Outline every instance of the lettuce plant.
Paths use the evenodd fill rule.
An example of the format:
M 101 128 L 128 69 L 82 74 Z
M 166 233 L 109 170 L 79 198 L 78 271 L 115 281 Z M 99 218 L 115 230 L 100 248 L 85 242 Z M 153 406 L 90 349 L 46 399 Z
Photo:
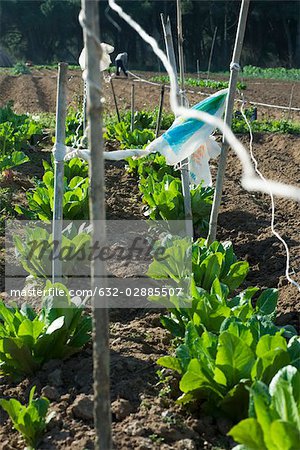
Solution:
M 233 448 L 235 450 L 298 450 L 300 439 L 300 372 L 295 367 L 288 365 L 280 370 L 273 378 L 269 387 L 260 381 L 256 381 L 250 388 L 250 399 L 249 418 L 243 420 L 231 429 L 228 434 L 237 442 L 241 444 Z
M 29 161 L 29 159 L 23 152 L 19 151 L 15 151 L 9 154 L 0 154 L 0 173 L 6 170 L 8 170 L 12 169 Z
M 0 373 L 13 376 L 21 376 L 27 374 L 32 374 L 45 362 L 51 359 L 60 359 L 68 357 L 81 349 L 90 340 L 91 324 L 91 318 L 85 315 L 83 306 L 73 303 L 66 288 L 61 284 L 57 283 L 52 286 L 48 282 L 44 291 L 51 292 L 50 287 L 63 291 L 64 295 L 57 297 L 49 294 L 44 297 L 44 306 L 39 314 L 27 305 L 20 307 L 9 307 L 0 301 Z
M 50 279 L 52 272 L 52 263 L 53 257 L 59 257 L 62 263 L 62 269 L 64 278 L 77 274 L 80 269 L 80 277 L 90 273 L 90 262 L 87 260 L 91 250 L 91 235 L 88 227 L 82 226 L 78 228 L 72 221 L 69 225 L 62 230 L 61 252 L 57 254 L 56 246 L 53 240 L 53 235 L 43 227 L 27 225 L 23 230 L 22 236 L 14 235 L 14 240 L 16 256 L 26 272 L 27 272 L 35 278 L 39 278 Z M 80 266 L 78 266 L 78 258 L 80 258 Z
M 122 121 L 118 123 L 111 123 L 106 125 L 106 133 L 104 133 L 104 138 L 112 140 L 113 139 L 119 141 L 121 148 L 142 148 L 149 143 L 155 139 L 155 134 L 152 130 L 145 128 L 134 128 L 133 132 L 130 129 L 130 122 L 131 121 L 127 122 Z
M 46 221 L 51 220 L 53 216 L 54 200 L 54 174 L 52 170 L 46 170 L 46 171 L 43 177 L 42 183 L 38 183 L 34 189 L 27 192 L 27 199 L 29 208 L 15 206 L 15 210 L 19 213 L 30 219 L 38 219 Z M 63 203 L 63 218 L 66 220 L 84 220 L 89 218 L 89 186 L 90 182 L 88 177 L 76 176 L 68 180 L 65 176 Z
M 180 179 L 168 174 L 164 175 L 160 182 L 154 176 L 150 174 L 148 177 L 140 179 L 139 188 L 143 196 L 143 202 L 147 204 L 147 208 L 145 212 L 145 216 L 153 220 L 176 221 L 181 221 L 185 219 L 184 204 L 184 200 L 182 192 L 182 184 Z M 191 202 L 193 217 L 193 224 L 197 234 L 203 236 L 207 232 L 213 196 L 213 189 L 209 187 L 203 187 L 200 185 L 190 190 L 191 198 Z
M 151 153 L 150 155 L 140 158 L 132 158 L 134 157 L 127 158 L 128 165 L 128 169 L 129 173 L 137 174 L 140 180 L 146 179 L 147 177 L 151 175 L 155 181 L 161 182 L 164 176 L 168 174 L 178 178 L 180 177 L 180 171 L 176 171 L 173 166 L 166 165 L 166 161 L 164 156 L 158 153 Z
M 167 237 L 159 244 L 166 249 L 164 254 L 169 257 L 158 260 L 154 258 L 153 262 L 149 265 L 148 276 L 157 279 L 167 278 L 174 279 L 178 282 L 183 278 L 183 274 L 176 273 L 176 267 L 185 268 L 191 268 L 188 276 L 192 273 L 196 286 L 210 292 L 215 279 L 219 279 L 221 285 L 219 289 L 224 289 L 231 292 L 238 288 L 244 280 L 249 270 L 249 264 L 245 261 L 237 261 L 231 242 L 221 243 L 217 241 L 208 246 L 205 239 L 199 239 L 192 244 L 189 238 Z
M 47 415 L 50 401 L 46 397 L 41 397 L 37 399 L 34 399 L 34 395 L 36 386 L 33 386 L 29 395 L 29 401 L 27 406 L 23 405 L 16 399 L 0 399 L 0 405 L 8 414 L 12 422 L 14 427 L 23 437 L 28 450 L 34 450 L 37 446 L 47 425 L 55 413 Z
M 185 403 L 196 400 L 201 400 L 204 407 L 212 413 L 215 408 L 235 418 L 245 417 L 248 403 L 248 388 L 255 381 L 261 381 L 268 384 L 279 370 L 290 364 L 299 367 L 299 354 L 300 344 L 296 337 L 292 338 L 288 344 L 280 332 L 273 335 L 265 334 L 261 335 L 251 323 L 245 324 L 232 319 L 221 331 L 219 336 L 207 331 L 202 332 L 201 336 L 193 323 L 187 323 L 184 343 L 179 345 L 176 350 L 176 356 L 167 356 L 159 359 L 158 364 L 177 371 L 181 378 L 179 386 L 183 394 L 178 401 Z

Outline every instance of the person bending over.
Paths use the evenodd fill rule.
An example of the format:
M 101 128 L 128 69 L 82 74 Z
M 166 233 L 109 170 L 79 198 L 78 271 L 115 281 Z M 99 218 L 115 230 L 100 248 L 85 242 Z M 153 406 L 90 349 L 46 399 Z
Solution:
M 127 67 L 128 55 L 125 51 L 124 53 L 119 53 L 116 58 L 115 60 L 116 66 L 116 75 L 119 76 L 121 71 L 121 69 L 127 78 L 128 76 L 128 74 L 126 69 Z

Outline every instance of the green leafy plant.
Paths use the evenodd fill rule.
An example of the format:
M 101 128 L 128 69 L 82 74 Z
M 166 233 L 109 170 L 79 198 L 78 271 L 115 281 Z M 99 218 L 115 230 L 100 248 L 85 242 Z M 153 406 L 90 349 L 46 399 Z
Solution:
M 38 226 L 27 225 L 22 231 L 22 236 L 15 235 L 14 240 L 15 248 L 17 257 L 24 269 L 35 278 L 51 279 L 52 270 L 52 263 L 53 257 L 59 257 L 62 265 L 62 271 L 64 278 L 77 274 L 78 264 L 77 254 L 80 258 L 80 272 L 81 276 L 89 274 L 90 266 L 88 259 L 91 246 L 91 235 L 88 227 L 80 226 L 79 228 L 73 223 L 71 223 L 62 230 L 61 249 L 58 256 L 57 251 L 56 244 L 53 240 L 53 234 L 46 229 Z
M 23 62 L 19 62 L 15 64 L 12 70 L 13 75 L 19 75 L 30 74 L 30 69 Z
M 181 180 L 170 175 L 166 174 L 159 183 L 151 174 L 146 178 L 141 178 L 139 188 L 143 196 L 143 202 L 149 205 L 144 215 L 153 220 L 178 221 L 184 220 L 185 216 L 184 207 L 184 200 L 182 192 L 182 187 Z M 199 185 L 190 191 L 193 217 L 193 223 L 197 234 L 204 236 L 208 229 L 208 224 L 213 197 L 213 189 L 209 187 L 203 187 Z
M 68 357 L 78 351 L 90 340 L 91 324 L 91 318 L 85 315 L 83 306 L 73 302 L 65 286 L 59 283 L 52 285 L 49 281 L 44 289 L 46 293 L 43 299 L 43 307 L 40 313 L 35 312 L 32 308 L 26 305 L 20 307 L 9 307 L 0 301 L 0 373 L 16 377 L 34 373 L 42 364 L 51 359 L 60 359 Z M 56 293 L 58 289 L 60 293 L 58 297 L 52 294 L 51 287 Z
M 154 257 L 154 261 L 150 265 L 148 271 L 148 275 L 153 278 L 171 278 L 178 282 L 183 278 L 183 274 L 179 274 L 174 271 L 175 267 L 190 268 L 189 277 L 193 274 L 194 285 L 208 292 L 210 292 L 216 279 L 220 281 L 220 289 L 226 292 L 231 292 L 238 288 L 244 280 L 249 270 L 249 264 L 245 261 L 237 261 L 231 242 L 221 243 L 217 241 L 208 246 L 205 239 L 198 239 L 195 243 L 191 243 L 188 238 L 168 237 L 159 244 L 167 250 L 168 258 L 158 259 Z M 171 266 L 172 262 L 175 265 Z
M 8 154 L 14 151 L 19 151 L 27 147 L 29 141 L 33 135 L 38 135 L 42 133 L 42 127 L 28 115 L 24 114 L 18 115 L 13 110 L 13 102 L 8 102 L 4 107 L 0 109 L 0 154 Z
M 250 399 L 249 418 L 243 420 L 232 428 L 228 434 L 237 442 L 241 444 L 233 448 L 237 450 L 296 450 L 299 448 L 300 436 L 300 372 L 295 367 L 288 365 L 280 370 L 274 377 L 271 382 L 269 387 L 260 381 L 256 381 L 250 388 Z
M 66 179 L 67 183 L 70 183 L 73 178 L 76 177 L 80 177 L 84 178 L 88 177 L 89 173 L 88 163 L 85 161 L 79 158 L 72 158 L 71 160 L 67 161 L 65 161 L 64 166 L 64 176 Z M 53 158 L 51 164 L 44 160 L 43 162 L 43 166 L 46 172 L 50 171 L 50 172 L 54 173 L 54 163 Z
M 37 183 L 36 187 L 26 193 L 28 204 L 28 208 L 26 208 L 16 205 L 15 210 L 19 213 L 30 219 L 34 219 L 38 218 L 45 221 L 51 220 L 53 216 L 54 198 L 54 175 L 53 170 L 47 163 L 45 166 L 45 173 L 41 182 Z M 67 220 L 84 220 L 89 218 L 89 187 L 90 183 L 88 177 L 77 176 L 70 178 L 64 177 L 63 215 L 63 218 Z M 65 172 L 70 176 L 73 170 L 85 170 L 80 164 L 71 160 L 67 165 L 71 168 Z
M 72 108 L 69 108 L 68 113 L 66 117 L 66 145 L 71 146 L 75 146 L 77 145 L 77 141 L 83 136 L 83 115 L 82 110 L 76 110 Z
M 151 175 L 155 181 L 162 181 L 163 177 L 167 174 L 171 175 L 178 178 L 180 177 L 180 171 L 174 169 L 174 167 L 166 164 L 166 160 L 164 156 L 158 153 L 151 153 L 150 155 L 140 158 L 132 158 L 134 157 L 127 158 L 128 166 L 128 172 L 138 175 L 140 179 L 144 179 Z
M 104 133 L 104 139 L 114 140 L 114 139 L 120 142 L 120 148 L 143 148 L 147 144 L 154 140 L 155 136 L 154 131 L 147 129 L 140 129 L 136 128 L 132 131 L 130 131 L 130 122 L 122 121 L 118 123 L 106 124 L 106 133 Z
M 300 69 L 292 68 L 294 69 L 287 69 L 282 67 L 272 68 L 262 68 L 250 65 L 243 67 L 243 73 L 245 77 L 252 78 L 277 79 L 286 80 L 291 80 L 295 81 L 300 80 Z
M 185 79 L 185 84 L 189 86 L 204 87 L 215 89 L 221 89 L 228 88 L 228 82 L 226 81 L 207 80 L 192 78 L 190 77 Z M 151 77 L 150 80 L 151 81 L 162 83 L 169 83 L 170 81 L 168 76 L 154 76 L 156 77 Z M 244 83 L 238 82 L 237 84 L 237 88 L 241 90 L 247 89 L 246 88 L 246 84 Z
M 28 404 L 27 406 L 23 405 L 16 399 L 0 399 L 0 405 L 8 414 L 12 422 L 14 427 L 23 437 L 28 450 L 34 450 L 38 445 L 47 425 L 55 413 L 51 413 L 47 416 L 50 401 L 45 397 L 41 397 L 37 399 L 34 399 L 34 394 L 37 386 L 33 386 L 30 392 Z
M 207 331 L 202 332 L 201 337 L 192 322 L 187 324 L 184 342 L 178 346 L 174 357 L 168 356 L 160 358 L 158 364 L 178 372 L 181 378 L 179 386 L 183 394 L 178 401 L 184 403 L 197 400 L 202 402 L 202 406 L 212 413 L 216 408 L 234 418 L 246 417 L 249 396 L 247 388 L 255 381 L 262 381 L 268 384 L 279 369 L 291 364 L 296 366 L 300 364 L 295 355 L 295 350 L 300 348 L 299 342 L 292 338 L 288 346 L 280 332 L 273 335 L 265 334 L 261 336 L 251 323 L 246 324 L 233 320 L 223 328 L 218 336 Z
M 192 322 L 197 328 L 199 332 L 206 330 L 217 334 L 232 321 L 237 321 L 243 323 L 249 323 L 258 330 L 260 334 L 268 333 L 272 335 L 279 331 L 283 330 L 285 336 L 289 338 L 296 334 L 296 330 L 292 326 L 279 327 L 274 324 L 274 320 L 276 312 L 276 305 L 278 297 L 278 292 L 274 289 L 267 289 L 260 294 L 254 307 L 250 301 L 259 288 L 249 288 L 239 294 L 232 299 L 228 299 L 228 288 L 216 278 L 212 285 L 211 294 L 196 286 L 193 281 L 191 284 L 190 295 L 186 295 L 179 298 L 170 297 L 169 302 L 175 307 L 170 309 L 170 314 L 161 316 L 161 321 L 164 327 L 175 337 L 184 337 L 187 323 Z
M 8 170 L 12 169 L 29 161 L 29 159 L 23 152 L 19 151 L 15 151 L 8 155 L 1 155 L 0 153 L 0 173 L 6 170 Z
M 251 121 L 251 125 L 252 131 L 257 133 L 268 132 L 272 133 L 293 134 L 297 135 L 300 134 L 300 124 L 297 122 L 293 122 L 289 120 L 255 120 Z M 235 133 L 239 133 L 241 134 L 250 132 L 249 131 L 248 127 L 244 119 L 239 117 L 240 118 L 233 118 L 232 128 Z

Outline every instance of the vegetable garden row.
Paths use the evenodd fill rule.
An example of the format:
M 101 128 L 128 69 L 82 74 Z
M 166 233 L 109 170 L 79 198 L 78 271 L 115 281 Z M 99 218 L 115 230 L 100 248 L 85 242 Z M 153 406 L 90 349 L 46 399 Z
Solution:
M 128 158 L 128 171 L 137 177 L 142 198 L 146 206 L 145 215 L 151 220 L 165 221 L 166 229 L 160 244 L 164 249 L 165 260 L 152 259 L 147 275 L 152 279 L 164 279 L 171 287 L 182 287 L 182 295 L 167 298 L 151 297 L 149 301 L 166 303 L 168 311 L 161 316 L 161 324 L 170 332 L 170 351 L 156 362 L 170 372 L 178 380 L 181 393 L 177 401 L 186 409 L 186 404 L 195 403 L 200 414 L 230 417 L 235 424 L 228 434 L 239 444 L 235 450 L 298 450 L 300 438 L 300 339 L 295 328 L 288 324 L 281 326 L 275 325 L 278 294 L 277 289 L 242 288 L 249 269 L 249 262 L 237 260 L 231 242 L 215 242 L 209 247 L 205 241 L 214 189 L 199 185 L 191 190 L 195 240 L 168 235 L 168 221 L 184 219 L 184 208 L 180 173 L 166 164 L 163 156 L 154 154 L 141 159 Z M 50 295 L 44 299 L 42 308 L 10 306 L 0 302 L 0 365 L 1 375 L 17 380 L 25 376 L 32 376 L 49 360 L 67 358 L 81 350 L 91 337 L 91 320 L 83 304 L 73 303 L 64 284 L 56 284 L 65 295 L 57 297 Z M 12 169 L 28 161 L 28 142 L 36 135 L 43 135 L 43 123 L 26 115 L 15 115 L 10 104 L 0 111 L 0 168 L 4 179 L 10 179 Z M 54 418 L 49 413 L 49 402 L 44 398 L 34 399 L 34 387 L 30 395 L 28 407 L 24 407 L 16 399 L 2 399 L 0 404 L 8 413 L 14 426 L 22 435 L 28 448 L 37 448 L 48 423 Z M 43 279 L 46 288 L 51 290 L 49 261 L 53 245 L 50 233 L 43 229 L 28 226 L 22 239 L 15 238 L 17 256 L 26 272 L 35 278 Z M 89 184 L 87 163 L 77 158 L 65 163 L 63 210 L 64 220 L 88 220 Z M 115 141 L 122 148 L 142 148 L 154 138 L 156 114 L 144 111 L 135 113 L 134 130 L 130 131 L 131 115 L 125 112 L 120 123 L 112 116 L 105 118 L 105 137 L 108 142 Z M 21 218 L 48 220 L 52 219 L 54 182 L 53 165 L 45 161 L 43 179 L 36 181 L 36 186 L 27 192 L 27 206 L 15 205 L 15 211 Z M 64 231 L 63 242 L 76 252 L 90 244 L 90 234 L 85 230 L 79 234 L 75 226 Z M 71 111 L 67 119 L 67 143 L 73 146 L 81 140 L 80 115 Z M 27 257 L 32 240 L 48 241 L 48 251 L 41 260 L 38 253 Z M 275 131 L 299 133 L 299 124 L 281 122 Z M 173 121 L 172 115 L 164 114 L 161 128 L 167 129 Z M 253 128 L 258 127 L 277 127 L 272 123 L 253 121 Z M 245 131 L 238 116 L 233 124 L 238 132 Z M 191 262 L 192 272 L 186 270 Z

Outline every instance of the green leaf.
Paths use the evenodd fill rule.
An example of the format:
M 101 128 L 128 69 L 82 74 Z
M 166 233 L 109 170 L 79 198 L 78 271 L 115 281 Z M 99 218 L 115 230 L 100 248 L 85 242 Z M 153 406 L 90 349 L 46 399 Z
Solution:
M 276 289 L 266 289 L 259 297 L 257 300 L 256 306 L 258 309 L 260 314 L 265 315 L 270 315 L 274 313 L 275 313 L 277 305 L 278 297 L 278 290 Z
M 179 362 L 177 358 L 169 356 L 166 356 L 162 357 L 157 360 L 157 364 L 158 364 L 164 367 L 175 371 L 179 373 L 180 375 L 182 372 L 182 370 Z
M 240 261 L 233 264 L 232 264 L 228 273 L 221 281 L 228 286 L 228 287 L 231 292 L 238 288 L 247 276 L 249 270 L 249 266 L 248 262 L 244 261 Z
M 288 351 L 291 360 L 290 363 L 299 370 L 300 370 L 300 340 L 299 336 L 294 336 L 289 340 L 288 347 Z
M 263 438 L 263 434 L 261 428 L 256 419 L 248 418 L 240 422 L 230 430 L 228 434 L 237 442 L 242 444 L 246 446 L 247 450 L 268 450 L 265 445 Z
M 300 441 L 300 429 L 295 427 L 292 423 L 281 420 L 276 420 L 271 424 L 270 431 L 271 437 L 275 444 L 276 442 L 276 449 L 281 450 L 298 450 Z
M 244 343 L 242 339 L 226 331 L 219 336 L 219 342 L 216 360 L 216 366 L 222 370 L 226 377 L 228 385 L 228 387 L 232 387 L 237 384 L 242 379 L 250 378 L 251 369 L 255 361 L 255 357 L 252 351 L 248 345 Z
M 269 390 L 272 397 L 272 405 L 277 412 L 280 418 L 284 421 L 290 422 L 292 424 L 300 431 L 300 373 L 294 366 L 287 366 L 278 372 L 272 380 Z

